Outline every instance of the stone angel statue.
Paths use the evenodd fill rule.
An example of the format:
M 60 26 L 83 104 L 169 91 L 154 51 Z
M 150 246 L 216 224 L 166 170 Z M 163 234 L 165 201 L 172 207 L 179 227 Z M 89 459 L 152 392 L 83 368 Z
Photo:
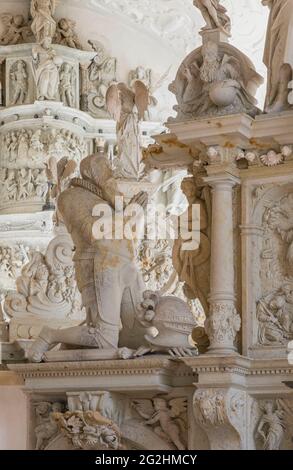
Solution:
M 149 426 L 154 426 L 154 432 L 163 439 L 164 439 L 170 442 L 179 450 L 186 450 L 187 444 L 185 440 L 187 433 L 187 402 L 185 398 L 176 398 L 168 401 L 165 397 L 157 397 L 150 400 L 136 400 L 132 402 L 131 407 L 137 412 L 139 416 L 145 420 L 145 424 Z
M 227 13 L 226 8 L 221 5 L 219 0 L 194 0 L 194 4 L 201 12 L 203 17 L 206 22 L 206 26 L 202 29 L 209 30 L 219 29 L 226 34 L 230 35 L 231 31 L 231 21 Z
M 109 87 L 106 97 L 107 108 L 110 115 L 117 123 L 118 162 L 118 176 L 132 179 L 133 180 L 138 180 L 144 175 L 144 166 L 142 162 L 143 158 L 140 137 L 140 132 L 139 123 L 143 120 L 149 105 L 149 91 L 145 84 L 140 80 L 136 80 L 133 84 L 132 90 L 127 87 L 124 83 L 115 84 Z
M 134 83 L 138 80 L 144 83 L 147 88 L 148 88 L 149 92 L 149 107 L 156 107 L 158 104 L 158 100 L 155 96 L 155 94 L 166 81 L 170 73 L 171 67 L 167 68 L 169 69 L 157 79 L 155 81 L 153 71 L 152 69 L 148 69 L 142 66 L 139 66 L 135 69 L 130 71 L 128 82 L 131 89 Z M 147 113 L 147 118 L 151 119 L 148 111 Z
M 31 35 L 31 31 L 30 27 L 26 23 L 23 15 L 1 14 L 0 16 L 0 20 L 5 27 L 5 29 L 0 39 L 0 45 L 13 45 L 27 42 Z
M 31 0 L 31 15 L 33 19 L 31 26 L 32 31 L 38 43 L 40 43 L 44 38 L 49 37 L 53 40 L 56 32 L 56 22 L 53 17 L 59 0 Z

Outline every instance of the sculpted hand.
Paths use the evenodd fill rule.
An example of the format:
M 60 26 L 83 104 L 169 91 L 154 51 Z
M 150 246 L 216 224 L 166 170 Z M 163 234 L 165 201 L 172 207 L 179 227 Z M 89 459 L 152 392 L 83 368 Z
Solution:
M 168 351 L 170 355 L 174 358 L 193 357 L 199 356 L 198 355 L 198 351 L 197 349 L 193 349 L 178 347 L 180 348 L 173 348 Z
M 147 206 L 148 202 L 148 195 L 147 193 L 142 191 L 133 197 L 130 202 L 129 205 L 133 204 L 137 204 L 139 205 L 145 210 Z

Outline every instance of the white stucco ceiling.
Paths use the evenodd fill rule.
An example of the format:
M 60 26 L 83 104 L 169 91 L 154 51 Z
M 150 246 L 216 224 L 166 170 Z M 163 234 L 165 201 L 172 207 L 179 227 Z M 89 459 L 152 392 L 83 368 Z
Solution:
M 193 5 L 193 0 L 59 0 L 56 17 L 66 16 L 76 21 L 78 32 L 84 40 L 91 39 L 101 40 L 112 54 L 117 57 L 121 64 L 121 79 L 124 79 L 123 71 L 141 64 L 152 68 L 160 74 L 169 66 L 173 66 L 172 74 L 189 51 L 200 45 L 200 37 L 198 33 L 204 23 L 199 12 Z M 258 72 L 265 76 L 266 72 L 262 59 L 268 11 L 261 3 L 261 0 L 222 0 L 222 4 L 226 7 L 232 19 L 233 28 L 231 42 L 249 56 L 254 63 Z M 27 14 L 29 7 L 29 0 L 0 0 L 0 12 L 12 12 L 21 10 Z M 263 101 L 264 86 L 259 94 L 259 98 Z

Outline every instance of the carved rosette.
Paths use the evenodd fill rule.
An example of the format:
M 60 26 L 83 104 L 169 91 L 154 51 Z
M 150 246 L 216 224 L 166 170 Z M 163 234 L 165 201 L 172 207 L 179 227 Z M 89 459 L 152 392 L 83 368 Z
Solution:
M 194 413 L 196 421 L 201 428 L 205 431 L 209 441 L 211 450 L 240 450 L 245 448 L 246 412 L 246 407 L 247 397 L 245 392 L 231 389 L 226 390 L 218 389 L 210 389 L 206 390 L 198 390 L 194 396 Z
M 224 350 L 228 348 L 233 350 L 236 337 L 241 327 L 241 318 L 236 309 L 233 303 L 223 302 L 212 303 L 210 310 L 210 314 L 205 323 L 205 328 L 211 343 L 211 349 L 215 348 Z

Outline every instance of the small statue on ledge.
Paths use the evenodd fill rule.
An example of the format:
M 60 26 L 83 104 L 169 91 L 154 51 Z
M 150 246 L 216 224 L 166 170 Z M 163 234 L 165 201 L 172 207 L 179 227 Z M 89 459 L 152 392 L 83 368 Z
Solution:
M 219 29 L 225 33 L 225 34 L 230 35 L 231 31 L 231 21 L 227 13 L 227 9 L 220 4 L 219 0 L 194 0 L 194 4 L 201 12 L 203 17 L 206 22 L 206 26 L 202 30 L 212 30 Z
M 46 37 L 50 37 L 52 41 L 55 35 L 56 31 L 56 22 L 53 17 L 56 10 L 57 0 L 31 0 L 31 15 L 33 19 L 31 26 L 32 31 L 38 43 L 41 43 Z
M 52 40 L 50 36 L 43 38 L 40 44 L 34 47 L 32 52 L 33 54 L 33 69 L 35 81 L 37 86 L 38 100 L 51 100 L 53 101 L 57 99 L 58 89 L 60 81 L 59 74 L 59 70 L 63 62 L 62 58 L 58 57 L 52 46 Z

